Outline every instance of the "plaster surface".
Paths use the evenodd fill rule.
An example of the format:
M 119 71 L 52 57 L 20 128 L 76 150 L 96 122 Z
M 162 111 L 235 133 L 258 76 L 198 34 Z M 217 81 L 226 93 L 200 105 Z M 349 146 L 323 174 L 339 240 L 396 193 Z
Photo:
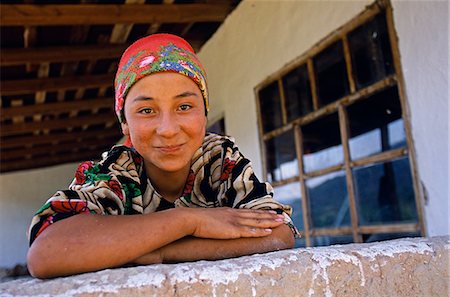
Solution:
M 353 244 L 337 246 L 288 250 L 218 261 L 204 261 L 176 264 L 165 264 L 108 270 L 49 280 L 41 280 L 30 278 L 21 279 L 0 284 L 0 296 L 150 296 L 325 296 L 329 297 L 334 296 L 448 296 L 450 280 L 449 264 L 450 256 L 450 237 L 404 239 L 368 244 Z

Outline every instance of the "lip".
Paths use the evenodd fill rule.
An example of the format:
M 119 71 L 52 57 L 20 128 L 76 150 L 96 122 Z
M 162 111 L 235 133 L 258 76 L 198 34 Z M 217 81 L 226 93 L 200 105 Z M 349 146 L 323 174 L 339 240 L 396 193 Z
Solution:
M 181 151 L 183 144 L 179 144 L 177 145 L 171 145 L 155 146 L 156 149 L 164 153 L 168 154 L 172 153 L 176 153 L 180 151 Z

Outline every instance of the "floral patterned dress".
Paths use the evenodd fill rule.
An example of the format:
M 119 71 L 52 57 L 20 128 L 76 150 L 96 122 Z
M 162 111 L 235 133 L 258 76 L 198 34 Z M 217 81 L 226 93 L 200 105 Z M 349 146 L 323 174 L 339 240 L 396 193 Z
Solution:
M 298 237 L 298 231 L 293 224 L 291 218 L 292 211 L 291 207 L 277 202 L 273 197 L 273 190 L 270 184 L 259 181 L 253 171 L 250 161 L 241 154 L 231 137 L 208 133 L 204 139 L 203 145 L 197 150 L 192 159 L 190 172 L 182 195 L 172 204 L 166 201 L 154 188 L 145 174 L 142 157 L 132 148 L 120 145 L 114 147 L 108 152 L 103 154 L 103 159 L 99 162 L 84 162 L 78 166 L 75 177 L 68 189 L 58 191 L 37 211 L 32 220 L 28 233 L 30 245 L 45 228 L 58 221 L 74 215 L 87 213 L 107 215 L 122 215 L 145 214 L 166 209 L 172 207 L 225 207 L 275 210 L 284 214 L 285 222 L 291 229 L 295 236 Z

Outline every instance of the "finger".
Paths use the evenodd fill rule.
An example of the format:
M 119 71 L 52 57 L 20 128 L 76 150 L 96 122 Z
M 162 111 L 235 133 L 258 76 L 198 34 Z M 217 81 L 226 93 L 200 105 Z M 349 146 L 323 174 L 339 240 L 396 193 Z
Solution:
M 272 219 L 283 218 L 283 215 L 280 215 L 273 211 L 261 210 L 240 210 L 235 212 L 239 217 L 246 218 L 268 219 Z
M 240 219 L 236 221 L 236 224 L 242 225 L 243 226 L 259 228 L 273 228 L 278 226 L 284 223 L 284 222 L 283 218 L 277 217 L 279 218 L 272 219 L 272 218 L 268 219 L 264 218 L 250 218 Z
M 263 228 L 247 227 L 241 236 L 242 237 L 263 237 L 268 236 L 273 233 L 271 228 Z

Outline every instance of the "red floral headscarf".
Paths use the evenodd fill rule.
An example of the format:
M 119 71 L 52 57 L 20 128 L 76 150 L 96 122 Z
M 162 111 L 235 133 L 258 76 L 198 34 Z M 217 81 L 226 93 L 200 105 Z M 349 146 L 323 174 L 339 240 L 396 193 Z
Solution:
M 159 72 L 172 72 L 179 73 L 188 77 L 194 81 L 198 86 L 202 94 L 204 101 L 206 113 L 208 112 L 209 106 L 208 94 L 206 82 L 206 75 L 205 71 L 189 43 L 180 37 L 170 34 L 153 34 L 138 40 L 128 47 L 123 54 L 118 67 L 115 80 L 115 111 L 121 123 L 125 121 L 124 112 L 124 103 L 128 92 L 133 85 L 141 79 L 151 74 Z

